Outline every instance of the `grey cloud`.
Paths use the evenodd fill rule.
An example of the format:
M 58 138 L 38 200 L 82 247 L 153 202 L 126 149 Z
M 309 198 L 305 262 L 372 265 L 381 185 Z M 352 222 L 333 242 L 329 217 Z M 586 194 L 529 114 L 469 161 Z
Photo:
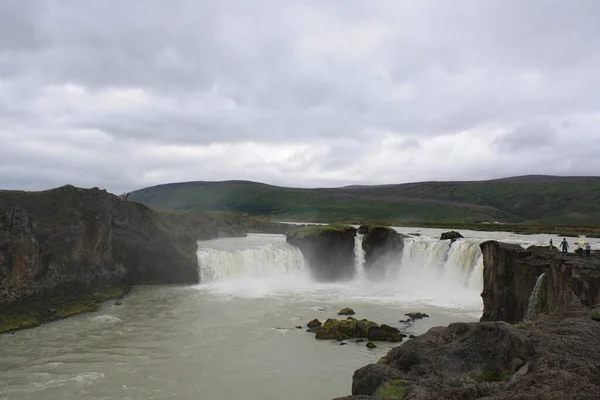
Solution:
M 495 177 L 512 174 L 600 172 L 600 163 L 593 160 L 580 161 L 576 152 L 567 151 L 558 143 L 566 135 L 585 138 L 589 151 L 600 151 L 594 128 L 600 109 L 600 25 L 596 21 L 600 6 L 596 0 L 576 1 L 463 0 L 406 2 L 387 0 L 367 3 L 356 0 L 340 3 L 312 1 L 247 1 L 140 0 L 92 2 L 74 0 L 0 1 L 0 132 L 19 132 L 19 141 L 25 141 L 41 129 L 70 133 L 86 144 L 86 131 L 97 131 L 106 136 L 106 147 L 91 143 L 86 157 L 61 159 L 23 147 L 17 158 L 0 149 L 0 185 L 7 187 L 47 187 L 65 179 L 120 188 L 159 179 L 171 180 L 196 179 L 183 169 L 197 171 L 197 178 L 241 178 L 276 182 L 367 183 L 383 178 L 392 181 Z M 199 168 L 190 157 L 174 164 L 143 155 L 140 149 L 152 146 L 158 151 L 172 145 L 199 150 L 215 143 L 231 146 L 248 141 L 278 146 L 303 146 L 295 161 L 272 165 L 259 158 L 248 160 L 247 168 L 231 169 L 227 164 Z M 488 142 L 491 153 L 487 158 L 440 172 L 439 163 L 449 164 L 426 147 L 433 139 L 469 131 Z M 388 161 L 415 164 L 414 172 L 370 169 L 387 136 L 396 135 L 400 155 Z M 122 101 L 111 96 L 111 91 L 138 89 L 146 96 L 144 101 Z M 84 93 L 78 96 L 52 89 L 71 85 Z M 113 166 L 124 158 L 128 164 L 125 175 Z M 560 167 L 551 166 L 551 159 L 562 159 Z M 72 139 L 65 139 L 64 149 L 71 149 Z M 45 174 L 35 174 L 36 168 L 46 168 Z

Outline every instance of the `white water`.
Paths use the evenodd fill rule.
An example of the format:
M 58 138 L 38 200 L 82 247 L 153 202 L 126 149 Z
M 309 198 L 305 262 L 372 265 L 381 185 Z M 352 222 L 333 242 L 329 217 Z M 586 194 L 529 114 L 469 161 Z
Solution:
M 539 292 L 541 288 L 541 284 L 546 273 L 542 273 L 537 279 L 534 287 L 528 301 L 528 307 L 525 316 L 523 320 L 525 321 L 534 319 L 537 315 L 536 308 Z
M 295 295 L 301 294 L 323 300 L 370 302 L 392 304 L 408 304 L 467 309 L 472 309 L 476 315 L 481 311 L 482 259 L 478 240 L 459 240 L 452 244 L 448 241 L 442 241 L 427 236 L 405 239 L 403 255 L 385 265 L 384 280 L 369 281 L 364 270 L 365 259 L 362 247 L 362 234 L 355 237 L 355 276 L 351 282 L 319 283 L 311 279 L 310 272 L 299 250 L 285 242 L 285 237 L 281 235 L 264 235 L 254 234 L 244 238 L 229 238 L 199 243 L 198 258 L 201 281 L 200 289 L 234 297 L 261 297 Z

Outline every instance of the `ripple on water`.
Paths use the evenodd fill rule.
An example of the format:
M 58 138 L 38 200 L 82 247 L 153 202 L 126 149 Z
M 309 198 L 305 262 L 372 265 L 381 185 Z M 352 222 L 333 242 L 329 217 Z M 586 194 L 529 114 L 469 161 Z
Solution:
M 111 315 L 100 315 L 92 318 L 91 320 L 95 322 L 115 324 L 124 322 L 119 318 Z

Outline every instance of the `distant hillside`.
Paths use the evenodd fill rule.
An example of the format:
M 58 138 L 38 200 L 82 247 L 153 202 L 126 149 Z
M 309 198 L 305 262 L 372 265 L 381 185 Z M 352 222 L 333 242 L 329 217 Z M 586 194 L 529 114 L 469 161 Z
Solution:
M 246 181 L 204 182 L 191 182 L 160 185 L 132 192 L 129 198 L 155 208 L 176 210 L 193 209 L 238 211 L 253 215 L 310 220 L 368 219 L 407 222 L 486 222 L 533 223 L 572 225 L 600 225 L 600 177 L 521 176 L 487 181 L 443 182 L 427 182 L 387 185 L 310 189 L 287 188 Z

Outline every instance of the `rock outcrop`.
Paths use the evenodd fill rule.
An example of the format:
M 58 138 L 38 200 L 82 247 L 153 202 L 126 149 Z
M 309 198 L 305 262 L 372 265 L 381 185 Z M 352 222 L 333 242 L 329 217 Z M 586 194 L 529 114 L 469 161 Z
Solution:
M 363 237 L 362 244 L 365 256 L 365 270 L 370 277 L 375 278 L 380 278 L 384 275 L 386 266 L 393 261 L 397 262 L 401 256 L 404 244 L 403 240 L 406 236 L 399 233 L 391 227 L 379 226 L 369 226 L 366 230 Z
M 351 226 L 345 225 L 319 225 L 296 228 L 287 233 L 287 242 L 299 248 L 308 262 L 313 276 L 316 280 L 323 281 L 327 281 L 348 280 L 353 278 L 355 270 L 354 267 L 354 252 L 356 229 Z
M 447 232 L 441 233 L 440 240 L 451 240 L 451 242 L 453 242 L 460 238 L 464 238 L 463 237 L 459 232 L 454 231 L 451 231 Z
M 215 214 L 191 211 L 179 212 L 159 212 L 137 203 L 124 201 L 102 190 L 96 189 L 80 189 L 69 185 L 57 189 L 40 192 L 0 191 L 0 310 L 0 332 L 11 327 L 19 327 L 16 317 L 24 313 L 29 315 L 27 326 L 76 313 L 80 308 L 72 306 L 79 299 L 85 300 L 86 306 L 80 310 L 89 310 L 98 301 L 124 293 L 133 283 L 198 283 L 196 252 L 197 241 L 222 236 L 244 236 L 246 230 L 252 223 L 248 217 L 224 213 Z M 59 305 L 47 304 L 50 299 Z
M 499 400 L 539 398 L 548 399 L 591 399 L 600 398 L 600 348 L 597 335 L 600 324 L 589 317 L 591 310 L 576 309 L 540 318 L 532 323 L 515 326 L 502 322 L 466 323 L 455 323 L 445 327 L 433 328 L 426 333 L 393 349 L 376 364 L 372 364 L 355 371 L 351 393 L 356 396 L 345 399 L 377 399 L 382 390 L 392 384 L 404 387 L 404 399 L 413 400 L 462 399 L 466 400 L 484 398 Z
M 558 253 L 547 248 L 534 248 L 524 249 L 520 246 L 491 241 L 480 244 L 484 259 L 484 286 L 482 294 L 484 305 L 482 321 L 506 321 L 512 323 L 524 320 L 531 294 L 540 275 L 546 273 L 539 295 L 537 309 L 547 313 L 552 313 L 566 306 L 575 305 L 593 306 L 600 303 L 600 257 L 596 255 L 581 258 L 571 254 Z

